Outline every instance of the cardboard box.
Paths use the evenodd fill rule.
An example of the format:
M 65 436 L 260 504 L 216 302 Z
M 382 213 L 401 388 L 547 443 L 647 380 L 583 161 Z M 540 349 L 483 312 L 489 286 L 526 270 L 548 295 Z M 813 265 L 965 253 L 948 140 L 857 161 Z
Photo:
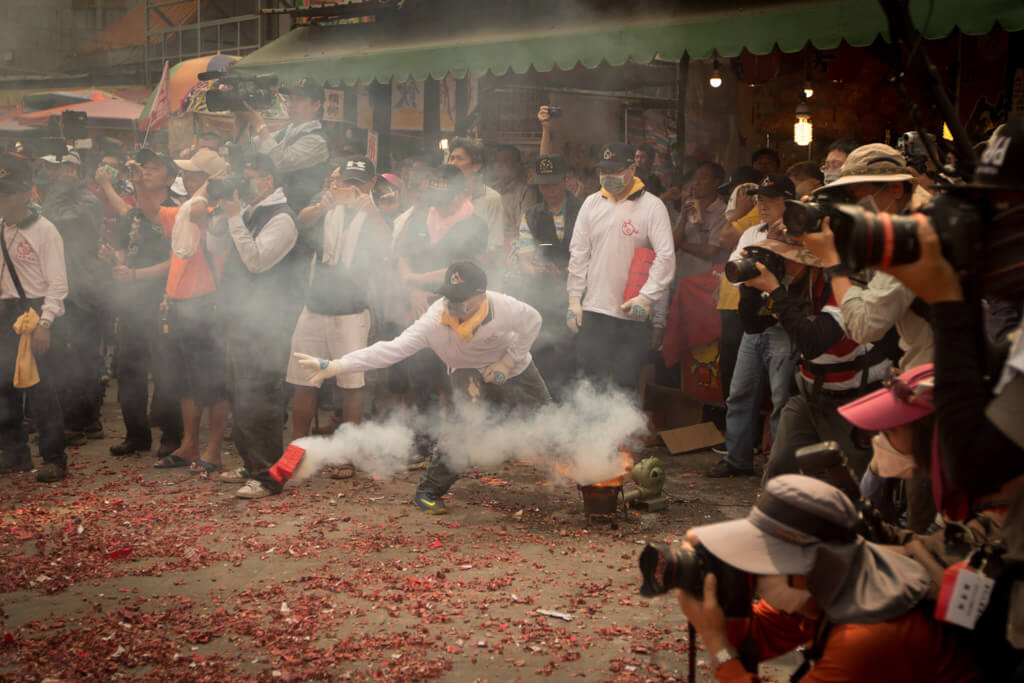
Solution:
M 670 454 L 674 455 L 678 454 L 707 449 L 723 442 L 724 438 L 713 422 L 704 422 L 694 425 L 661 431 L 658 435 L 664 443 Z

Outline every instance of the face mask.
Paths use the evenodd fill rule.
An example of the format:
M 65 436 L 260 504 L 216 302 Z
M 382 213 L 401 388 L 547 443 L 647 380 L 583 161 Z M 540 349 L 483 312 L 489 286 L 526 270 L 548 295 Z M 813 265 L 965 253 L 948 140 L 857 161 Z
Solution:
M 458 302 L 454 302 L 446 299 L 445 306 L 447 311 L 450 316 L 456 318 L 463 318 L 467 316 L 469 312 L 469 308 L 468 301 Z
M 778 611 L 789 614 L 800 612 L 811 598 L 811 594 L 806 590 L 794 588 L 789 585 L 787 577 L 782 575 L 773 576 L 758 576 L 756 582 L 756 591 L 767 604 Z
M 882 432 L 872 437 L 873 458 L 876 464 L 879 476 L 886 478 L 896 478 L 905 479 L 910 477 L 916 468 L 912 455 L 903 453 L 894 448 L 887 435 Z
M 249 184 L 249 199 L 254 200 L 261 197 L 261 192 L 260 181 L 256 179 L 250 179 Z
M 840 176 L 840 172 L 838 170 L 832 171 L 830 170 L 823 173 L 823 180 L 824 184 L 829 184 L 838 180 Z
M 600 184 L 603 189 L 610 194 L 616 196 L 620 195 L 625 191 L 626 187 L 625 181 L 623 175 L 609 174 L 600 174 Z

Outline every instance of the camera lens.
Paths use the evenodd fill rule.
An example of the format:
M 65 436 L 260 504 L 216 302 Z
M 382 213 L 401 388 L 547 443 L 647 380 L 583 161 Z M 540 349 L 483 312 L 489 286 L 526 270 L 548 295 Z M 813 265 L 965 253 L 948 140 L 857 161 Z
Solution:
M 751 258 L 743 258 L 727 262 L 725 266 L 725 274 L 727 279 L 734 284 L 744 282 L 759 276 L 760 272 L 756 264 L 756 260 Z
M 835 231 L 838 251 L 846 254 L 846 263 L 856 270 L 877 266 L 888 266 L 912 263 L 918 259 L 920 250 L 917 234 L 918 218 L 914 216 L 902 216 L 885 213 L 872 214 L 858 206 L 845 205 L 836 207 Z
M 814 202 L 802 202 L 795 200 L 786 200 L 783 220 L 787 233 L 791 235 L 802 235 L 815 232 L 820 232 L 822 219 L 827 215 L 826 207 Z

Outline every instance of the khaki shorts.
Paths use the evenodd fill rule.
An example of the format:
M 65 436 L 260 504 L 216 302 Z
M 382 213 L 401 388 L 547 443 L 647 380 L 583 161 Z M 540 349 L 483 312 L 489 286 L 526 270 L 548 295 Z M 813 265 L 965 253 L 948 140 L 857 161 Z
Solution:
M 337 359 L 350 352 L 366 347 L 370 328 L 370 315 L 368 310 L 356 314 L 336 316 L 326 316 L 313 313 L 304 308 L 298 319 L 291 341 L 291 353 L 304 353 L 316 358 L 332 360 Z M 290 355 L 286 378 L 287 382 L 296 386 L 311 387 L 320 387 L 319 383 L 310 382 L 311 372 L 300 367 L 294 356 Z M 336 381 L 339 388 L 346 389 L 357 389 L 365 386 L 364 373 L 351 373 L 337 376 Z

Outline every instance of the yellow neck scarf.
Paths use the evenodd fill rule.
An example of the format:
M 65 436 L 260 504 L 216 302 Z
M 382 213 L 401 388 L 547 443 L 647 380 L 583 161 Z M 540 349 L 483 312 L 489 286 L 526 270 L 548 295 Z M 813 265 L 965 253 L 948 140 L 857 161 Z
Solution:
M 440 319 L 442 324 L 452 328 L 463 341 L 470 341 L 473 337 L 477 329 L 483 322 L 489 313 L 489 300 L 485 297 L 481 305 L 475 313 L 463 322 L 449 315 L 446 309 L 442 308 Z
M 644 183 L 637 177 L 634 177 L 634 183 L 623 199 L 627 198 L 637 192 L 644 187 Z M 615 197 L 602 188 L 601 190 L 601 194 L 617 203 L 618 201 Z

